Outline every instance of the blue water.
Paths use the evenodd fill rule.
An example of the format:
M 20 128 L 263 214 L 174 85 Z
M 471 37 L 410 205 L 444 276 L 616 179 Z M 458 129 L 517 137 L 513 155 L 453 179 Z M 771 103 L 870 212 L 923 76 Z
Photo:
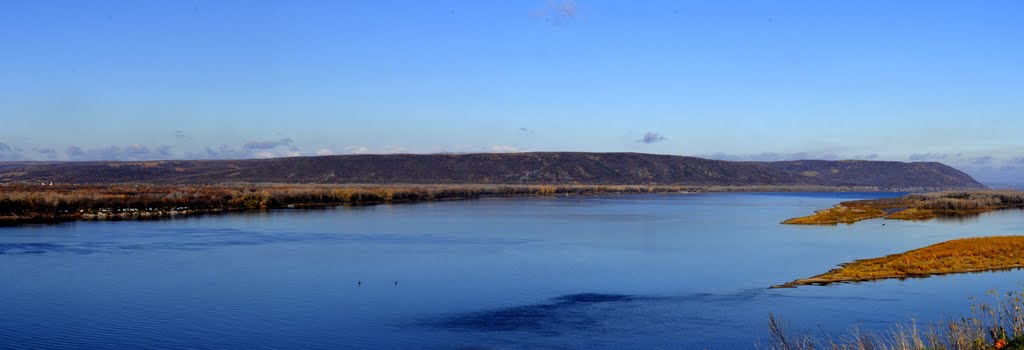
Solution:
M 1024 272 L 1017 271 L 769 290 L 765 287 L 827 271 L 838 263 L 899 252 L 953 238 L 1024 233 L 1024 215 L 1019 211 L 996 212 L 961 220 L 906 222 L 872 220 L 842 226 L 790 226 L 777 223 L 849 199 L 894 196 L 890 193 L 805 193 L 797 194 L 711 194 L 512 198 L 316 210 L 286 210 L 159 221 L 89 222 L 0 227 L 0 348 L 154 348 L 493 349 L 751 348 L 768 343 L 767 316 L 772 311 L 799 328 L 847 335 L 851 328 L 884 329 L 894 322 L 932 321 L 969 311 L 970 296 L 982 296 L 988 289 L 1016 290 Z

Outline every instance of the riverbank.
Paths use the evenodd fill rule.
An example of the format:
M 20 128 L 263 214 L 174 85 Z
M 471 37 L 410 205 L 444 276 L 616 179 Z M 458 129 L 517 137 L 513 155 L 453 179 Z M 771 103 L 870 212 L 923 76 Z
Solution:
M 114 220 L 159 218 L 221 212 L 293 208 L 316 208 L 346 205 L 354 206 L 444 200 L 459 200 L 493 196 L 549 195 L 572 194 L 625 193 L 683 193 L 687 188 L 648 186 L 575 186 L 411 185 L 382 186 L 378 185 L 290 185 L 268 184 L 230 184 L 211 186 L 136 185 L 17 185 L 0 187 L 0 222 L 9 223 L 81 220 Z
M 811 186 L 708 186 L 562 185 L 320 185 L 266 184 L 182 185 L 96 185 L 0 184 L 0 224 L 39 223 L 80 220 L 122 220 L 166 218 L 201 214 L 273 209 L 376 205 L 448 200 L 464 200 L 489 197 L 626 194 L 672 194 L 706 192 L 777 192 L 870 191 L 878 189 L 862 188 Z
M 851 201 L 842 202 L 831 208 L 820 210 L 812 215 L 788 219 L 781 223 L 786 224 L 811 225 L 834 225 L 840 223 L 850 224 L 867 219 L 882 218 L 897 220 L 923 220 L 943 216 L 961 216 L 974 215 L 995 210 L 1015 208 L 1024 208 L 1024 192 L 1013 190 L 984 190 L 982 191 L 956 191 L 913 194 L 898 198 L 891 198 Z
M 860 260 L 840 265 L 841 267 L 819 275 L 771 287 L 772 288 L 788 288 L 806 285 L 822 285 L 845 282 L 858 282 L 898 278 L 910 278 L 949 274 L 1002 270 L 1024 267 L 1024 236 L 996 236 L 990 237 L 967 238 L 947 241 L 922 248 L 878 258 Z
M 825 349 L 923 350 L 967 349 L 976 350 L 1024 350 L 1024 291 L 1013 291 L 999 292 L 990 289 L 983 297 L 971 297 L 974 302 L 969 313 L 962 314 L 958 317 L 948 317 L 941 321 L 919 323 L 915 320 L 893 324 L 887 330 L 875 331 L 863 331 L 856 326 L 846 334 L 830 334 L 819 329 L 812 332 L 795 330 L 790 323 L 781 320 L 773 313 L 769 314 L 768 325 L 771 338 L 770 349 L 804 350 Z

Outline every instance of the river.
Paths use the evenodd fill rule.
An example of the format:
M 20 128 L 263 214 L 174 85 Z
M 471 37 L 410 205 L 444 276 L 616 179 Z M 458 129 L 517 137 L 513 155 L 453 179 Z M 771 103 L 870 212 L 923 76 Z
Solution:
M 843 262 L 899 252 L 951 239 L 971 236 L 1024 234 L 1024 215 L 1019 211 L 1000 211 L 965 219 L 912 222 L 873 220 L 838 226 L 788 226 L 778 222 L 850 199 L 890 197 L 895 193 L 726 193 L 702 194 L 491 198 L 477 200 L 210 215 L 158 221 L 85 222 L 0 227 L 0 348 L 144 348 L 501 349 L 726 349 L 768 347 L 767 316 L 773 312 L 797 328 L 846 336 L 852 328 L 885 329 L 895 322 L 927 322 L 968 312 L 972 296 L 983 296 L 986 290 L 1019 290 L 1024 272 L 1016 271 L 768 290 L 768 286 L 824 272 Z

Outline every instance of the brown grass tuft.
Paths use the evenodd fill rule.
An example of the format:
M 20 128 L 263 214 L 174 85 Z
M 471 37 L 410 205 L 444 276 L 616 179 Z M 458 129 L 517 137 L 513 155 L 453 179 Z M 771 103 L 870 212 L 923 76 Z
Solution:
M 786 220 L 782 224 L 825 224 L 852 223 L 857 221 L 882 217 L 901 220 L 924 220 L 940 216 L 955 216 L 974 215 L 989 211 L 1013 208 L 1024 208 L 1024 192 L 1009 190 L 983 190 L 979 191 L 951 191 L 908 195 L 903 197 L 841 202 L 833 208 L 820 211 L 813 215 Z
M 880 279 L 918 277 L 943 274 L 984 271 L 1024 267 L 1024 236 L 996 236 L 958 239 L 944 242 L 922 248 L 878 258 L 859 260 L 842 265 L 843 267 L 810 278 L 793 281 L 779 287 L 792 287 L 802 285 L 876 280 Z
M 882 217 L 886 215 L 885 211 L 869 206 L 840 204 L 832 208 L 817 211 L 814 215 L 789 219 L 783 222 L 783 224 L 795 224 L 808 225 L 845 223 L 850 224 L 862 220 Z

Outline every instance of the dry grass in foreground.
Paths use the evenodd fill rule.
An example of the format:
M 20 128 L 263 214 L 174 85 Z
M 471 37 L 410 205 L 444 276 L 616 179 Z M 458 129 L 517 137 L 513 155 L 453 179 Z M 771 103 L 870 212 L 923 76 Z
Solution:
M 970 314 L 940 322 L 922 324 L 912 323 L 897 324 L 883 332 L 862 331 L 854 327 L 848 336 L 794 331 L 790 324 L 782 321 L 773 314 L 769 314 L 769 330 L 771 337 L 771 342 L 768 348 L 775 350 L 811 350 L 815 349 L 852 350 L 1024 350 L 1024 292 L 1012 292 L 1000 293 L 989 291 L 986 298 L 979 301 L 972 307 Z
M 796 280 L 776 287 L 792 287 L 804 285 L 877 280 L 881 279 L 919 277 L 955 273 L 974 272 L 1024 267 L 1024 236 L 994 236 L 951 240 L 922 248 L 878 258 L 859 260 L 845 264 L 826 273 L 809 278 Z
M 842 223 L 849 224 L 863 220 L 883 217 L 896 220 L 923 220 L 941 216 L 955 216 L 972 215 L 994 210 L 1013 208 L 1024 208 L 1024 192 L 1008 190 L 986 190 L 982 191 L 960 191 L 913 194 L 898 198 L 890 198 L 841 202 L 832 208 L 818 211 L 813 215 L 789 219 L 782 224 L 831 225 Z

